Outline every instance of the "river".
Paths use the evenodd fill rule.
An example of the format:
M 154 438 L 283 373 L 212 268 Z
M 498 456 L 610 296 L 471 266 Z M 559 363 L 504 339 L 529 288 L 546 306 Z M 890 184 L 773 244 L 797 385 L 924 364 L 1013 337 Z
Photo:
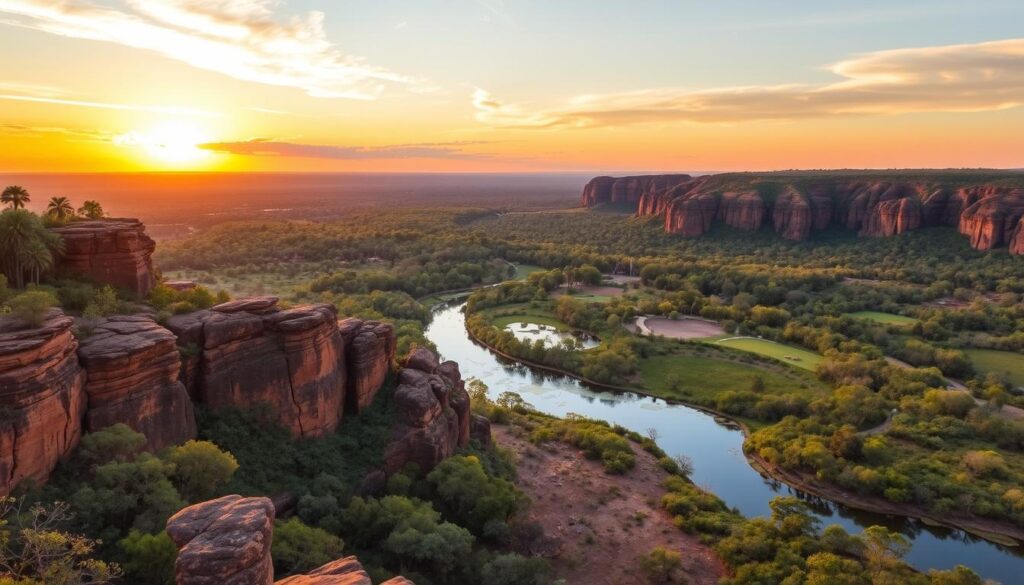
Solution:
M 464 379 L 477 378 L 486 383 L 493 398 L 503 391 L 515 391 L 538 410 L 560 416 L 575 413 L 621 425 L 644 434 L 650 429 L 656 429 L 659 445 L 671 455 L 685 454 L 694 464 L 693 482 L 712 492 L 748 517 L 769 515 L 769 500 L 779 495 L 796 495 L 808 502 L 824 525 L 839 524 L 854 534 L 871 525 L 883 525 L 899 531 L 912 541 L 912 548 L 905 560 L 921 570 L 951 568 L 959 564 L 967 566 L 986 578 L 999 581 L 1006 585 L 1021 583 L 1024 572 L 1024 551 L 994 544 L 959 530 L 928 526 L 917 520 L 866 513 L 803 493 L 761 475 L 749 465 L 742 452 L 743 435 L 741 431 L 699 410 L 631 393 L 617 393 L 595 389 L 566 376 L 555 375 L 507 360 L 474 342 L 466 332 L 461 303 L 438 307 L 426 333 L 444 359 L 458 361 Z

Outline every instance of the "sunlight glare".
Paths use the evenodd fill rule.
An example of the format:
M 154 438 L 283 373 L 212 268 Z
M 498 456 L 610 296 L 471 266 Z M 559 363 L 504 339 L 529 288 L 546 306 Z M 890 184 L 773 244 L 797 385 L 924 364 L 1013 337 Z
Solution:
M 167 166 L 182 167 L 193 166 L 211 155 L 209 151 L 202 149 L 199 145 L 210 141 L 210 136 L 200 128 L 190 123 L 174 122 L 163 122 L 145 131 L 135 131 L 115 137 L 115 145 L 141 147 L 148 156 Z

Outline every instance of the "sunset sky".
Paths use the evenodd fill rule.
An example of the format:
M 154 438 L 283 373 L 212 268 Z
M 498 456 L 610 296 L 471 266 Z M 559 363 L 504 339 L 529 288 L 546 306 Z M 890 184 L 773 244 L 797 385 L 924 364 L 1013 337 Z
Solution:
M 0 0 L 0 171 L 504 171 L 755 170 L 840 167 L 1024 167 L 1024 3 L 1019 0 L 926 1 L 640 0 L 420 0 L 324 1 L 302 0 Z

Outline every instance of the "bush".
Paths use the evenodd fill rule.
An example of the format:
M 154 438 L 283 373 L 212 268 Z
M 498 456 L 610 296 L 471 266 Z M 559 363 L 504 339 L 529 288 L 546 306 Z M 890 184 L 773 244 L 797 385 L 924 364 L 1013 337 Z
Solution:
M 285 522 L 281 521 L 275 522 L 271 553 L 275 571 L 275 576 L 279 577 L 296 573 L 302 573 L 314 569 L 343 556 L 344 543 L 341 539 L 320 528 L 310 527 L 297 518 L 292 518 Z
M 681 576 L 682 558 L 679 552 L 668 550 L 662 547 L 655 547 L 651 552 L 640 557 L 639 564 L 641 572 L 649 582 L 658 584 L 663 583 L 679 583 Z
M 118 545 L 126 558 L 122 564 L 126 576 L 130 578 L 130 582 L 145 585 L 175 585 L 174 565 L 177 555 L 177 548 L 165 531 L 155 534 L 147 534 L 133 529 L 127 536 L 119 541 Z
M 8 302 L 13 315 L 31 327 L 40 327 L 44 322 L 47 314 L 50 309 L 58 304 L 58 300 L 50 293 L 40 290 L 29 290 L 16 296 Z
M 217 488 L 228 483 L 239 466 L 234 456 L 220 449 L 213 442 L 190 440 L 182 445 L 172 448 L 166 458 L 175 465 L 173 476 L 180 493 L 188 502 L 193 503 L 212 498 L 216 492 Z

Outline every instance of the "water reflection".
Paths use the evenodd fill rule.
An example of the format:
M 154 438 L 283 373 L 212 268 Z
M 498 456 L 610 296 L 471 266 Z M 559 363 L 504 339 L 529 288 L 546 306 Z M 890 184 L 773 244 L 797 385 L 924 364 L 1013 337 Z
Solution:
M 590 349 L 601 344 L 597 338 L 584 332 L 564 332 L 547 325 L 524 322 L 514 322 L 504 328 L 511 332 L 518 340 L 533 343 L 540 340 L 546 348 L 561 346 L 571 349 Z
M 475 377 L 487 384 L 493 397 L 503 391 L 516 391 L 538 409 L 559 416 L 576 413 L 618 424 L 642 433 L 651 428 L 657 429 L 660 445 L 671 455 L 685 454 L 694 462 L 694 483 L 710 490 L 748 517 L 769 515 L 769 500 L 778 495 L 795 495 L 808 503 L 824 524 L 838 524 L 855 533 L 870 525 L 882 525 L 901 532 L 914 542 L 906 560 L 921 569 L 950 568 L 958 564 L 969 566 L 984 577 L 1001 581 L 1007 585 L 1021 582 L 1020 575 L 1024 573 L 1024 559 L 1020 550 L 1002 547 L 972 536 L 962 531 L 927 525 L 916 520 L 857 511 L 800 491 L 761 475 L 748 464 L 742 453 L 743 434 L 732 424 L 695 409 L 632 393 L 616 393 L 592 389 L 571 378 L 532 368 L 500 357 L 473 342 L 466 333 L 460 304 L 439 309 L 426 333 L 445 359 L 457 360 L 465 378 Z

